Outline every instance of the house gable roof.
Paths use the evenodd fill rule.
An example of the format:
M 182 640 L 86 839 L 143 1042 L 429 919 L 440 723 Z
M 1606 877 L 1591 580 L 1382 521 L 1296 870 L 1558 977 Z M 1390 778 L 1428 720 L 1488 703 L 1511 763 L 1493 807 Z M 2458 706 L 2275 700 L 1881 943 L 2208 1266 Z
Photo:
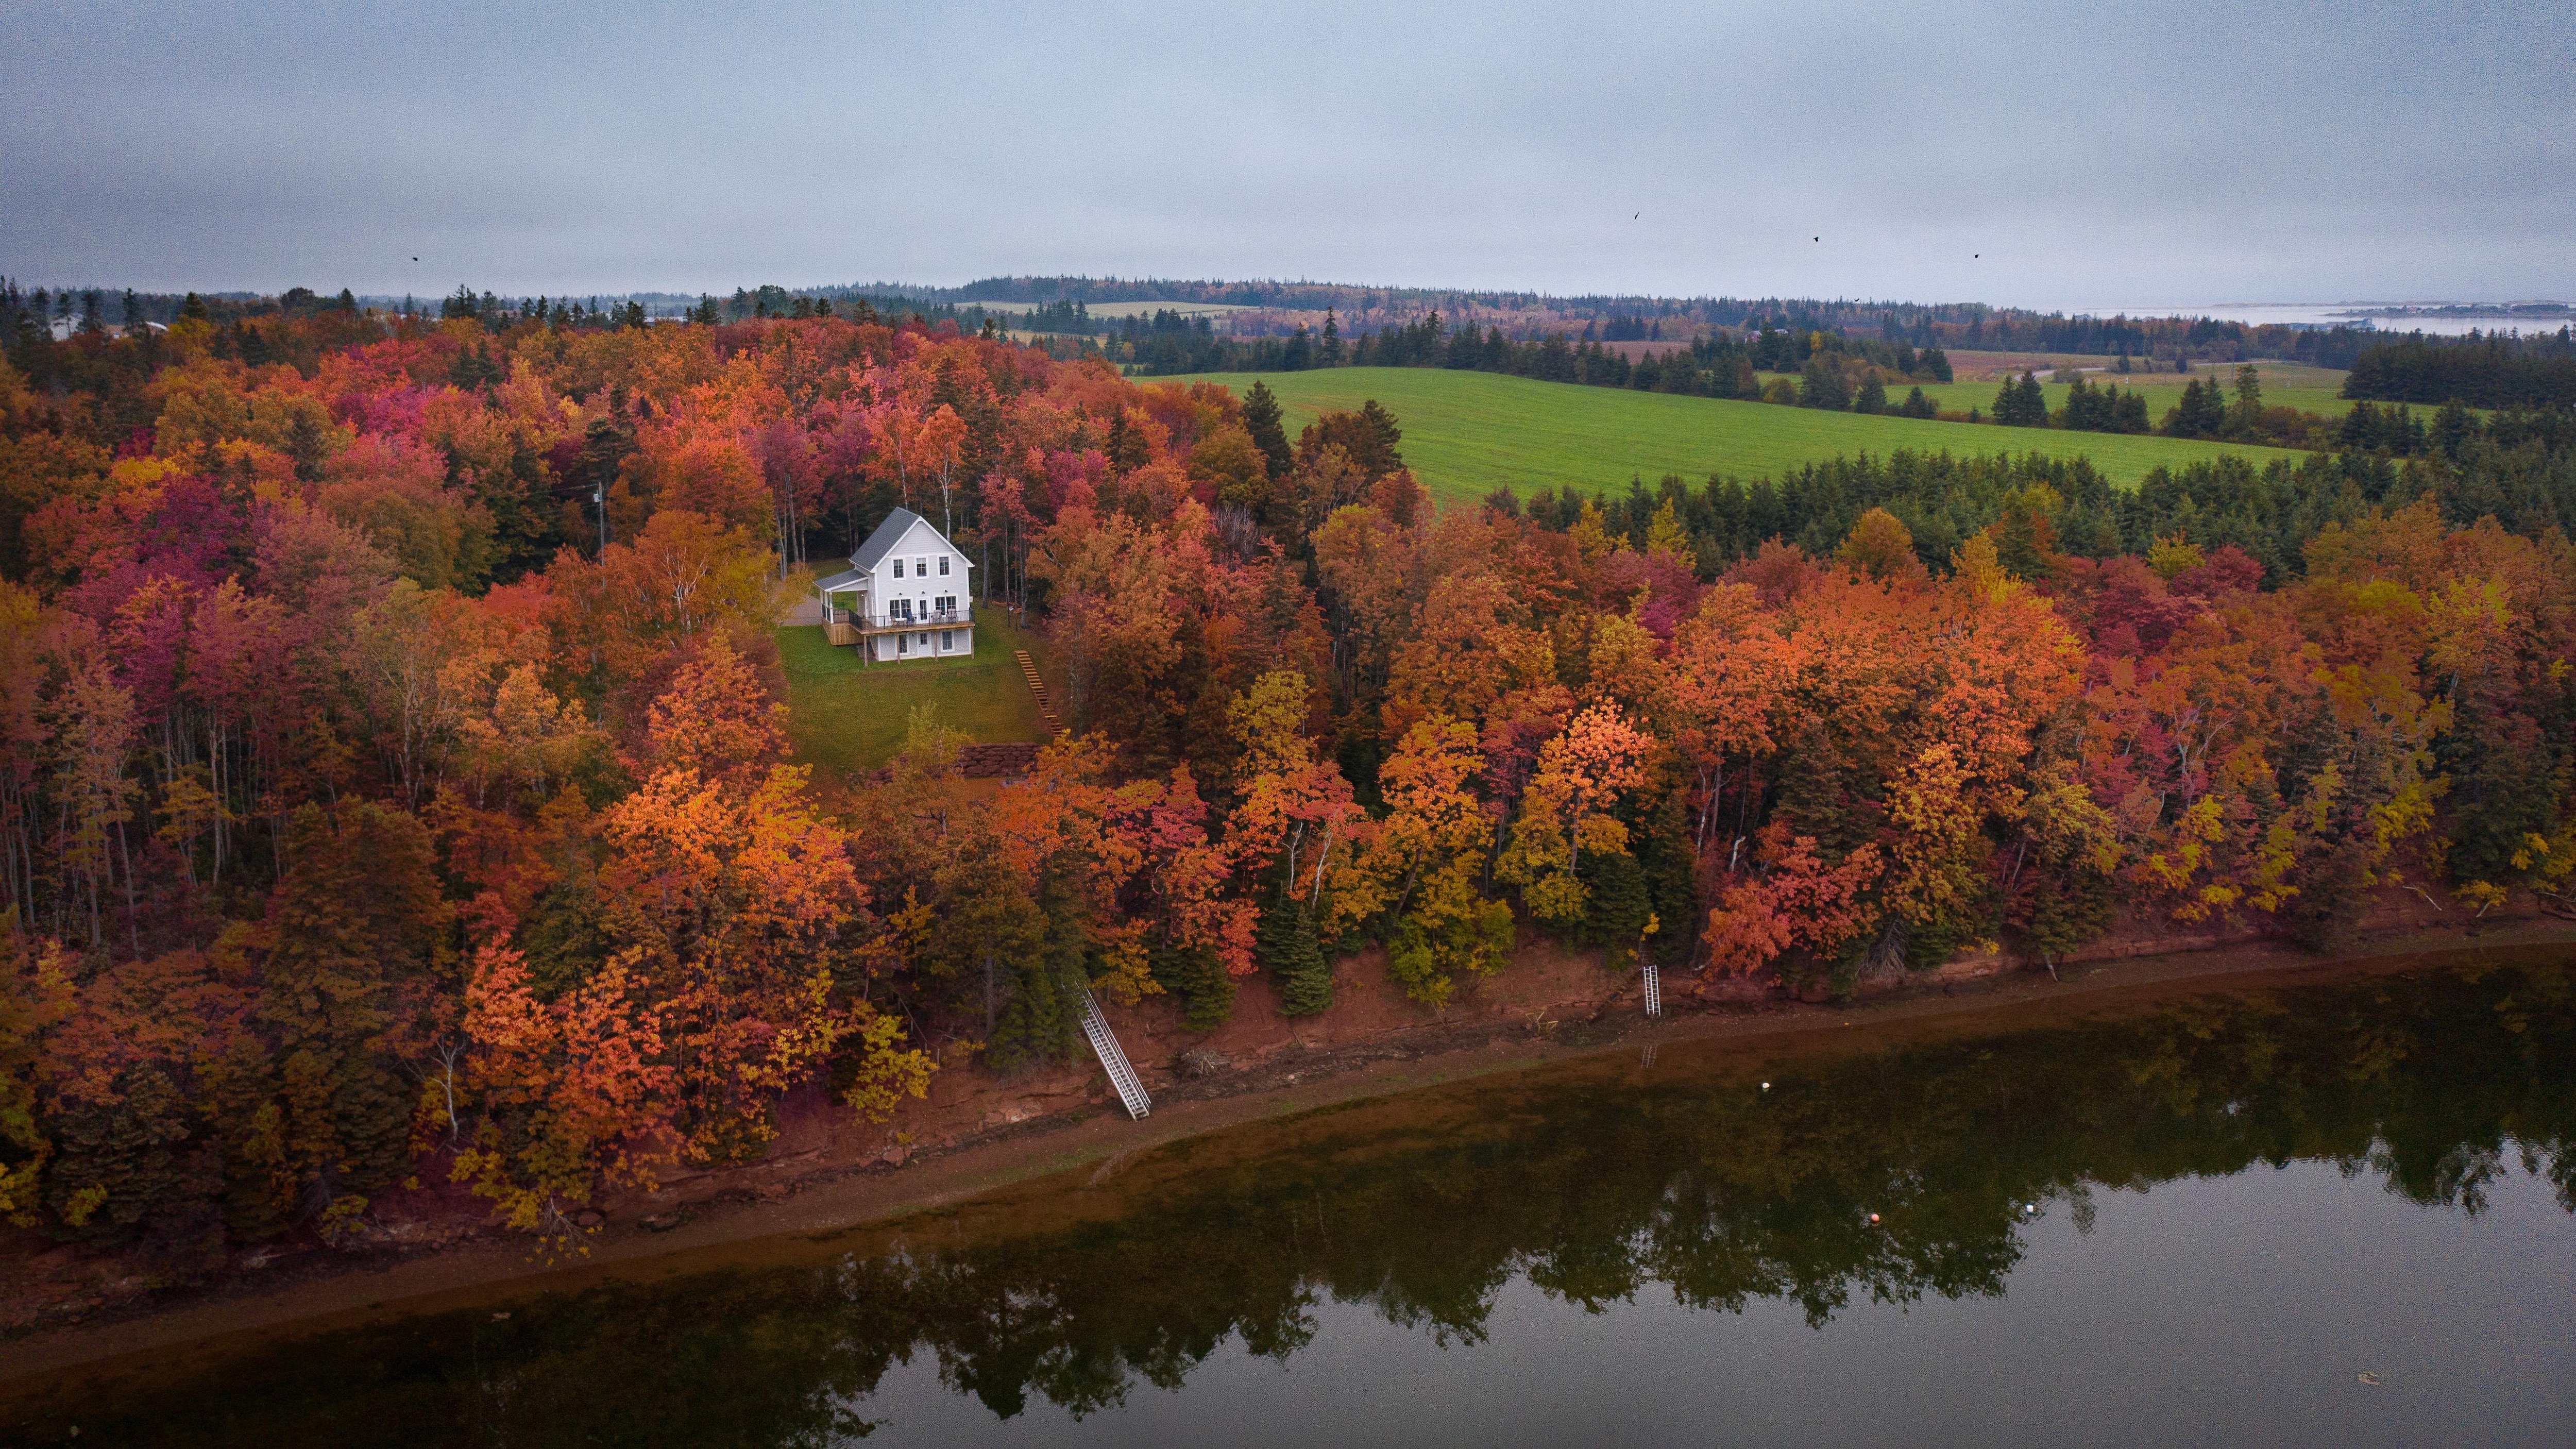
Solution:
M 937 528 L 909 509 L 898 507 L 877 527 L 849 558 L 856 570 L 872 574 L 917 526 L 926 531 L 948 552 L 964 558 Z M 973 568 L 970 558 L 966 567 Z
M 860 571 L 873 572 L 894 549 L 915 524 L 927 524 L 925 520 L 908 509 L 898 507 L 888 515 L 851 556 L 851 564 Z

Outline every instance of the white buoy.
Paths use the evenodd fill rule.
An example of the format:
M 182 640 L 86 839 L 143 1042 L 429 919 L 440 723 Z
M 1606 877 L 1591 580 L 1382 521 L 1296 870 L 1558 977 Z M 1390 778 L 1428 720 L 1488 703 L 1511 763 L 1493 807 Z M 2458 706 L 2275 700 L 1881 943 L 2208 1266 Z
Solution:
M 1762 1090 L 1766 1091 L 1770 1089 L 1771 1085 L 1768 1081 L 1765 1081 L 1760 1084 Z

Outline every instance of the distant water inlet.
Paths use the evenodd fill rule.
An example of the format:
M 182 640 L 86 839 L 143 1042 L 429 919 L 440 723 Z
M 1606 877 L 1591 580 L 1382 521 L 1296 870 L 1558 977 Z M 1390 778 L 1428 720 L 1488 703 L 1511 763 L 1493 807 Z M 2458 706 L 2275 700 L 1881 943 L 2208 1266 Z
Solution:
M 1678 1042 L 1226 1131 L 893 1224 L 749 1249 L 649 1285 L 617 1283 L 316 1338 L 118 1366 L 0 1405 L 0 1440 L 45 1444 L 620 1445 L 1023 1444 L 1999 1443 L 2562 1444 L 2576 1415 L 2576 975 L 2561 961 L 2437 965 L 2339 986 L 2201 996 L 2040 1029 L 1898 1041 Z

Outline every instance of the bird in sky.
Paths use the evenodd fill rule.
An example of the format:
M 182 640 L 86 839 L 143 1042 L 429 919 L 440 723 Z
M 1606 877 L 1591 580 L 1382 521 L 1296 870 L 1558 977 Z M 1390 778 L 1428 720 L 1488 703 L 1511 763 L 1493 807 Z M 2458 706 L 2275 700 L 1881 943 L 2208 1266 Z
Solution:
M 1632 215 L 1632 219 L 1636 219 L 1641 218 L 1642 213 L 1641 211 Z

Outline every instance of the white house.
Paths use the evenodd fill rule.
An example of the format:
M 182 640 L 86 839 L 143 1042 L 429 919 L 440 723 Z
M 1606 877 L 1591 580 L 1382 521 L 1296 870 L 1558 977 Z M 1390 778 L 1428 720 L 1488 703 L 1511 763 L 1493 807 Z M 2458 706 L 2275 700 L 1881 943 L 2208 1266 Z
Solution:
M 972 655 L 973 649 L 971 561 L 934 526 L 908 509 L 897 508 L 850 557 L 851 569 L 816 581 L 826 636 L 832 644 L 857 644 L 871 662 Z

